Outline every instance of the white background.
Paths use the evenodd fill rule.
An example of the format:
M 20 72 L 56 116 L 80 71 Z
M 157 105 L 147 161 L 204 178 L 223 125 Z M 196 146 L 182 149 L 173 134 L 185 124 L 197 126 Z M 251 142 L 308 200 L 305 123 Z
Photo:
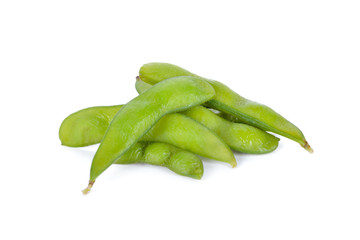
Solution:
M 0 239 L 360 239 L 360 209 L 359 104 L 360 56 L 360 12 L 359 1 L 184 1 L 27 1 L 0 1 L 0 50 L 1 110 Z M 144 165 L 112 166 L 101 176 L 88 196 L 82 196 L 81 191 L 87 184 L 90 166 L 96 147 L 73 149 L 61 146 L 58 137 L 58 129 L 63 119 L 72 112 L 91 106 L 120 104 L 125 103 L 137 95 L 134 88 L 135 77 L 142 64 L 155 61 L 167 62 L 179 65 L 199 75 L 221 81 L 245 97 L 268 105 L 298 126 L 304 133 L 315 152 L 311 155 L 292 141 L 282 138 L 278 149 L 271 154 L 261 155 L 237 154 L 238 166 L 235 170 L 224 164 L 210 160 L 204 160 L 204 178 L 199 181 L 179 176 L 164 168 Z

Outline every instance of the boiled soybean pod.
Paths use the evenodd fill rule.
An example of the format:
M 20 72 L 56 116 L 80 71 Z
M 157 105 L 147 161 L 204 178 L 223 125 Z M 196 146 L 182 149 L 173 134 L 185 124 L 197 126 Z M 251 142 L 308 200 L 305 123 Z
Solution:
M 236 161 L 232 152 L 227 144 L 213 132 L 198 122 L 184 115 L 176 113 L 172 113 L 163 117 L 139 140 L 144 141 L 155 141 L 167 143 L 177 147 L 197 154 L 204 157 L 228 163 L 235 167 Z M 102 139 L 109 125 L 111 120 L 123 105 L 100 107 L 93 107 L 81 110 L 70 115 L 65 119 L 61 125 L 59 133 L 59 137 L 63 145 L 72 147 L 85 146 L 92 144 L 99 143 Z
M 192 119 L 191 118 L 179 113 L 172 113 L 174 114 L 169 114 L 160 119 L 146 135 L 142 139 L 142 141 L 154 141 L 168 143 L 204 157 L 228 163 L 234 168 L 236 165 L 236 160 L 233 153 L 227 144 L 217 135 L 207 127 Z
M 181 113 L 199 122 L 213 131 L 226 142 L 225 143 L 230 146 L 231 149 L 246 153 L 259 154 L 272 152 L 277 148 L 279 140 L 278 138 L 262 130 L 246 124 L 234 123 L 228 121 L 218 116 L 210 110 L 201 106 L 196 106 Z M 152 87 L 152 85 L 146 83 L 137 78 L 135 86 L 138 92 L 141 93 Z
M 97 177 L 101 175 L 111 164 L 119 158 L 132 146 L 151 129 L 151 127 L 165 115 L 173 112 L 180 111 L 204 103 L 214 97 L 215 93 L 214 89 L 204 80 L 192 77 L 181 76 L 165 80 L 135 98 L 122 107 L 112 120 L 107 130 L 93 159 L 90 171 L 90 178 L 88 187 L 82 192 L 85 194 L 89 192 Z
M 212 85 L 216 93 L 215 97 L 206 103 L 206 105 L 213 108 L 235 116 L 241 119 L 243 122 L 267 131 L 273 132 L 288 138 L 297 142 L 309 152 L 313 152 L 312 148 L 309 145 L 300 129 L 269 107 L 247 99 L 238 94 L 225 85 L 217 81 L 203 78 L 192 73 L 175 65 L 164 63 L 149 63 L 142 66 L 139 72 L 140 79 L 150 84 L 155 84 L 166 79 L 177 76 L 192 76 L 205 80 Z
M 180 175 L 190 177 L 196 179 L 200 179 L 203 175 L 203 165 L 201 159 L 194 154 L 184 150 L 175 147 L 169 144 L 162 143 L 156 142 L 138 142 L 134 145 L 124 154 L 117 160 L 113 163 L 118 164 L 122 164 L 143 163 L 167 167 L 167 168 Z
M 81 110 L 73 113 L 66 117 L 61 124 L 59 131 L 59 137 L 62 145 L 72 147 L 82 147 L 100 143 L 111 121 L 123 105 L 116 105 L 114 106 L 99 106 L 87 108 Z
M 197 106 L 182 112 L 187 116 L 201 123 L 213 131 L 225 141 L 229 145 L 231 149 L 241 152 L 246 153 L 259 154 L 268 153 L 274 151 L 278 146 L 279 138 L 276 137 L 264 131 L 252 126 L 245 124 L 237 123 L 233 123 L 223 119 L 210 110 L 202 106 Z

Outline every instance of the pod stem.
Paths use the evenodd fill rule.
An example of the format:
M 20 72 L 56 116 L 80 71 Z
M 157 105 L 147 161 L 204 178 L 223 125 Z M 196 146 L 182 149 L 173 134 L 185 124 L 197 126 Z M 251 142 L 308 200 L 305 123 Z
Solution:
M 310 153 L 311 153 L 315 152 L 313 150 L 307 141 L 305 141 L 304 145 L 301 146 Z
M 82 192 L 85 196 L 86 195 L 89 193 L 95 182 L 95 180 L 90 180 L 88 185 L 86 189 L 85 187 L 84 191 L 83 189 Z

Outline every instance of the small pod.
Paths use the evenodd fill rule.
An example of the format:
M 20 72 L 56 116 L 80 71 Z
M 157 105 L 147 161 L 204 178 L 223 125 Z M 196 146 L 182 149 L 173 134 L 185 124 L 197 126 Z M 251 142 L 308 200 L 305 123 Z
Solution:
M 124 154 L 117 160 L 113 163 L 119 164 L 144 163 L 166 167 L 179 175 L 190 177 L 196 179 L 200 179 L 203 175 L 203 165 L 201 159 L 194 154 L 184 150 L 180 149 L 168 144 L 156 142 L 138 142 L 133 146 Z
M 187 76 L 198 77 L 199 79 L 206 80 L 214 88 L 216 93 L 215 97 L 206 103 L 206 106 L 216 109 L 235 116 L 241 119 L 245 123 L 259 128 L 265 131 L 273 132 L 288 138 L 297 142 L 305 149 L 310 152 L 314 152 L 309 145 L 300 129 L 272 109 L 262 104 L 246 99 L 235 92 L 225 85 L 217 81 L 203 78 L 192 73 L 175 65 L 164 63 L 149 63 L 144 65 L 140 68 L 139 75 L 140 79 L 145 82 L 153 85 L 166 79 L 177 76 Z

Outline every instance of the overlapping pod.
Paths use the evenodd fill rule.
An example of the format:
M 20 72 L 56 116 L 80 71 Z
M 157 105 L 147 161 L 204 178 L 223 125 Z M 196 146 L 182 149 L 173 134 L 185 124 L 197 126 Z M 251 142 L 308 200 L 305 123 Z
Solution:
M 180 175 L 189 177 L 197 179 L 201 179 L 203 172 L 203 165 L 201 159 L 194 154 L 184 150 L 180 149 L 168 144 L 156 142 L 138 142 L 133 146 L 124 154 L 120 158 L 113 163 L 118 164 L 145 163 L 154 165 L 163 166 L 168 168 L 174 172 Z
M 228 121 L 218 116 L 210 110 L 202 106 L 197 106 L 182 112 L 187 116 L 201 123 L 206 126 L 213 131 L 219 136 L 234 150 L 245 153 L 260 154 L 268 153 L 273 151 L 278 147 L 279 138 L 276 137 L 264 131 L 246 124 L 234 123 Z
M 272 109 L 264 105 L 249 100 L 241 96 L 223 84 L 213 80 L 203 78 L 192 73 L 175 65 L 164 63 L 149 63 L 144 65 L 140 68 L 139 75 L 140 79 L 145 82 L 151 84 L 155 84 L 169 78 L 177 76 L 190 76 L 197 77 L 200 79 L 205 80 L 214 88 L 216 93 L 215 97 L 206 103 L 206 105 L 213 108 L 235 116 L 242 120 L 245 123 L 267 131 L 273 132 L 293 140 L 297 142 L 309 152 L 313 152 L 312 148 L 309 145 L 300 129 Z
M 172 113 L 163 117 L 139 140 L 144 141 L 149 141 L 164 142 L 199 155 L 204 157 L 228 163 L 234 166 L 236 162 L 230 149 L 223 140 L 210 130 L 196 121 L 184 115 L 176 113 Z M 63 145 L 71 147 L 87 146 L 93 144 L 100 143 L 105 134 L 106 130 L 109 126 L 116 113 L 125 105 L 103 106 L 86 108 L 69 115 L 60 126 L 59 137 Z
M 144 141 L 160 141 L 168 143 L 193 152 L 206 157 L 219 160 L 230 154 L 218 155 L 224 152 L 224 144 L 205 128 L 195 122 L 177 114 L 174 116 L 166 117 L 160 120 L 142 139 Z M 232 149 L 240 152 L 258 154 L 271 152 L 277 148 L 279 139 L 257 128 L 244 124 L 232 123 L 218 116 L 208 109 L 200 106 L 196 106 L 183 112 L 182 113 L 207 127 L 219 136 Z M 68 116 L 61 125 L 59 135 L 62 144 L 71 147 L 87 146 L 93 144 L 100 143 L 112 119 L 123 105 L 117 105 L 115 106 L 100 106 L 83 109 Z M 136 88 L 140 94 L 153 86 L 137 79 L 136 84 Z M 187 139 L 192 139 L 191 143 Z
M 279 139 L 276 137 L 264 131 L 249 125 L 230 122 L 224 119 L 205 107 L 197 106 L 187 110 L 181 113 L 193 119 L 202 124 L 217 134 L 221 138 L 223 139 L 225 143 L 229 145 L 231 149 L 246 153 L 259 154 L 272 152 L 277 148 Z M 135 87 L 140 94 L 153 86 L 138 79 L 137 77 Z
M 118 164 L 145 163 L 167 167 L 174 172 L 181 175 L 191 177 L 197 179 L 201 179 L 203 172 L 203 168 L 202 161 L 195 154 L 175 147 L 169 144 L 153 142 L 138 142 L 123 155 L 113 163 Z M 72 147 L 82 147 L 100 143 L 111 121 L 115 115 L 123 105 L 117 105 L 115 106 L 110 106 L 92 107 L 80 110 L 68 116 L 62 123 L 59 131 L 59 135 L 62 145 Z
M 90 171 L 90 178 L 88 187 L 82 192 L 85 194 L 90 191 L 96 179 L 103 172 L 114 162 L 118 159 L 142 137 L 151 129 L 151 127 L 165 115 L 172 112 L 181 111 L 194 106 L 204 103 L 214 97 L 215 91 L 206 81 L 192 77 L 186 77 L 185 76 L 168 79 L 158 84 L 132 100 L 119 110 L 111 122 L 93 159 Z

